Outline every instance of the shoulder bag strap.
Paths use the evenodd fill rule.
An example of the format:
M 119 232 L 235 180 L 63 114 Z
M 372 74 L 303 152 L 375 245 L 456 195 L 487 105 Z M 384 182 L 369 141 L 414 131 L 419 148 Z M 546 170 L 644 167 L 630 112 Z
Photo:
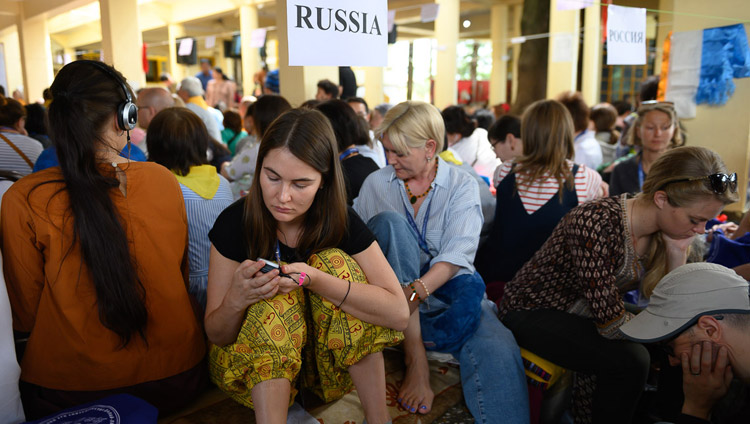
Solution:
M 32 170 L 34 165 L 33 163 L 17 146 L 1 133 L 0 134 L 0 138 L 1 138 L 17 153 L 18 153 L 21 158 L 29 165 Z

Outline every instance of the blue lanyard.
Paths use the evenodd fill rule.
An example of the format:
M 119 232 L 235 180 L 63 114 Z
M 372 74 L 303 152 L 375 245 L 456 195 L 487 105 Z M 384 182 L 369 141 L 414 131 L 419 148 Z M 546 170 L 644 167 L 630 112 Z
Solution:
M 639 186 L 639 190 L 642 191 L 642 189 L 645 177 L 645 173 L 644 173 L 642 165 L 642 161 L 638 161 L 638 170 Z
M 352 154 L 358 154 L 359 152 L 358 148 L 354 147 L 347 149 L 344 151 L 339 155 L 339 159 L 340 161 L 345 159 L 348 156 Z
M 423 251 L 431 258 L 434 256 L 431 253 L 427 244 L 426 237 L 426 230 L 432 203 L 432 200 L 430 200 L 426 211 L 421 234 L 418 229 L 415 221 L 410 212 L 405 204 L 403 204 L 406 216 L 408 221 L 410 225 L 414 230 L 417 234 L 419 247 Z

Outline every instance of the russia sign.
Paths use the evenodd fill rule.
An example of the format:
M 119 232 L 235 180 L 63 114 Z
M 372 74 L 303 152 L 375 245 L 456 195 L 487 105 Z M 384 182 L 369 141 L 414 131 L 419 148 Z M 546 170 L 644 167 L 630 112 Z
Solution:
M 642 65 L 646 63 L 646 9 L 609 5 L 607 20 L 607 65 Z
M 347 0 L 287 0 L 287 24 L 289 59 L 289 66 L 387 66 L 388 13 L 386 0 L 351 1 Z

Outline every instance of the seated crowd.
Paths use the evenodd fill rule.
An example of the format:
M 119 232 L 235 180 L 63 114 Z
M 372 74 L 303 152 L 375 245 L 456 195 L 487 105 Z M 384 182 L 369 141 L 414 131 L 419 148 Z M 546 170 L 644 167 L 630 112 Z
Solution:
M 519 118 L 450 106 L 442 111 L 419 100 L 371 107 L 360 97 L 338 98 L 342 89 L 327 79 L 318 84 L 317 97 L 296 108 L 276 93 L 238 101 L 235 84 L 217 68 L 206 85 L 197 77 L 184 78 L 174 96 L 159 86 L 134 93 L 117 70 L 101 62 L 81 60 L 62 67 L 51 86 L 48 106 L 28 105 L 0 96 L 0 242 L 3 270 L 0 297 L 0 423 L 33 420 L 93 402 L 127 393 L 162 417 L 189 407 L 211 384 L 252 411 L 258 423 L 283 423 L 302 390 L 330 403 L 356 388 L 366 423 L 389 424 L 384 348 L 402 349 L 405 370 L 396 399 L 400 410 L 420 417 L 431 412 L 435 397 L 428 359 L 437 351 L 456 360 L 466 407 L 477 423 L 539 423 L 536 377 L 567 372 L 571 400 L 563 404 L 555 422 L 600 423 L 734 423 L 750 421 L 750 299 L 746 280 L 727 267 L 703 262 L 704 233 L 726 206 L 738 200 L 737 178 L 712 149 L 684 145 L 674 106 L 644 98 L 626 127 L 616 128 L 621 109 L 605 103 L 589 109 L 578 92 L 530 104 Z M 740 238 L 750 227 L 748 216 L 738 227 L 726 223 L 714 236 Z M 268 73 L 266 84 L 278 90 L 278 77 Z

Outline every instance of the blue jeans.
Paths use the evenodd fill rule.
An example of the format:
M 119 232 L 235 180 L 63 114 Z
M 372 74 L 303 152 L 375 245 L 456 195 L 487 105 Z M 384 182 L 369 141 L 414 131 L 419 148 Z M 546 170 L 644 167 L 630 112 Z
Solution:
M 450 352 L 459 361 L 462 386 L 466 404 L 477 423 L 529 423 L 528 390 L 519 348 L 512 334 L 498 319 L 493 309 L 493 303 L 484 298 L 479 325 L 471 337 L 455 352 Z M 417 235 L 404 216 L 395 212 L 384 212 L 371 218 L 367 225 L 375 235 L 381 248 L 401 283 L 408 284 L 421 276 L 420 249 L 417 240 Z M 431 303 L 431 296 L 419 308 L 440 307 Z

